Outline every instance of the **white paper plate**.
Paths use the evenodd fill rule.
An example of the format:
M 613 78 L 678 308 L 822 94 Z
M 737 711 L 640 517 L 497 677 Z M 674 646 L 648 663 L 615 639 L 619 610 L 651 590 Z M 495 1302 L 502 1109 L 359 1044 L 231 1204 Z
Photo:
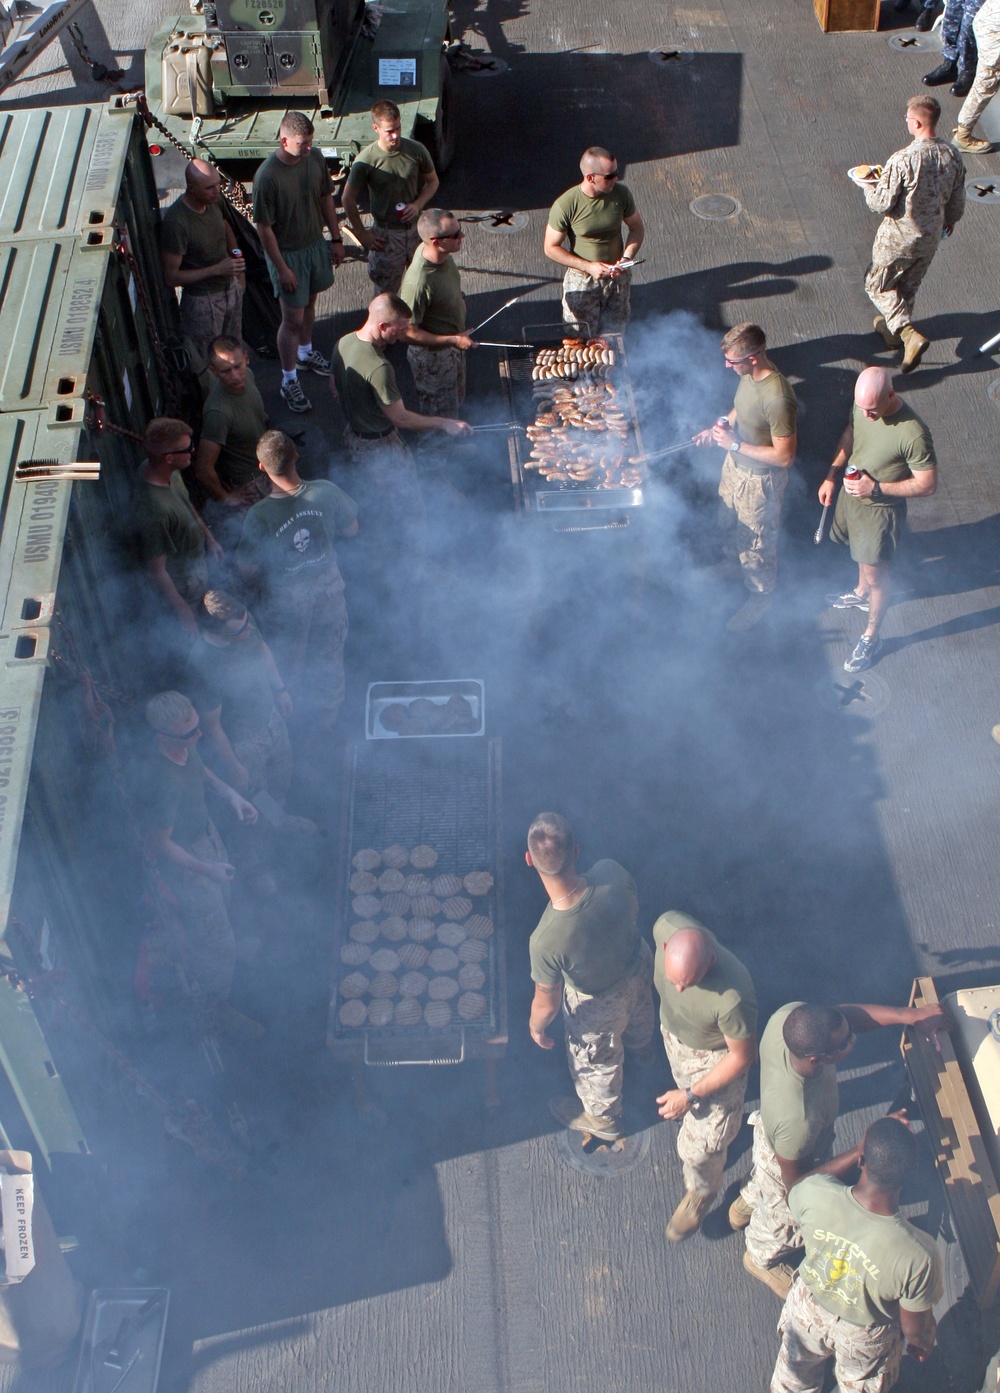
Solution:
M 859 166 L 855 166 L 850 168 L 847 172 L 849 178 L 858 186 L 864 188 L 869 188 L 874 186 L 878 181 L 878 177 L 872 177 L 865 179 L 860 178 L 856 172 Z

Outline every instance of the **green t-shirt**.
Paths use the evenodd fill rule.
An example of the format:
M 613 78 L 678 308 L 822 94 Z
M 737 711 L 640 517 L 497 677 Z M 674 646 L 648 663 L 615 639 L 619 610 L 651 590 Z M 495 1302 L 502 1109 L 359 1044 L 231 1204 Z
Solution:
M 366 435 L 386 433 L 393 427 L 382 408 L 402 399 L 393 369 L 379 348 L 358 337 L 357 333 L 349 333 L 336 344 L 331 361 L 331 369 L 341 406 L 349 425 L 355 431 Z
M 210 642 L 203 635 L 198 638 L 189 653 L 183 687 L 201 717 L 221 707 L 221 725 L 233 746 L 260 733 L 270 719 L 274 706 L 274 694 L 263 654 L 263 641 L 255 625 L 252 621 L 245 633 L 221 645 Z
M 663 1027 L 692 1049 L 719 1050 L 726 1048 L 726 1039 L 755 1039 L 757 1023 L 757 1005 L 754 987 L 748 971 L 734 955 L 721 945 L 714 935 L 695 919 L 678 911 L 667 911 L 654 924 L 654 982 L 661 1002 L 660 1017 Z M 686 928 L 698 929 L 708 938 L 716 954 L 716 961 L 700 982 L 679 992 L 667 978 L 664 968 L 663 947 L 677 931 Z
M 555 910 L 550 903 L 528 941 L 532 980 L 544 987 L 554 987 L 564 982 L 583 994 L 592 995 L 611 989 L 635 971 L 640 961 L 641 941 L 636 927 L 637 895 L 635 884 L 626 870 L 619 863 L 605 858 L 583 874 L 589 886 L 578 903 L 567 910 Z
M 296 585 L 314 577 L 343 590 L 343 582 L 337 562 L 334 543 L 336 533 L 349 528 L 357 516 L 357 504 L 335 484 L 325 480 L 305 481 L 293 494 L 276 492 L 253 506 L 247 514 L 236 558 L 250 565 L 260 565 L 269 588 Z
M 188 850 L 207 829 L 209 820 L 205 797 L 204 769 L 197 748 L 191 746 L 186 764 L 178 765 L 157 751 L 144 763 L 138 788 L 138 800 L 143 824 L 146 829 L 160 831 L 171 828 L 170 839 Z
M 367 193 L 369 209 L 377 225 L 389 228 L 403 228 L 395 209 L 396 203 L 412 203 L 419 194 L 423 175 L 434 173 L 433 161 L 427 149 L 419 142 L 403 138 L 398 152 L 390 153 L 383 150 L 376 141 L 361 150 L 350 168 L 347 186 L 358 198 Z
M 203 408 L 202 438 L 221 445 L 215 470 L 226 489 L 234 489 L 260 478 L 255 446 L 267 427 L 266 410 L 252 373 L 249 369 L 243 393 L 232 393 L 219 378 L 213 381 Z
M 193 569 L 203 562 L 205 551 L 205 537 L 179 472 L 173 472 L 168 487 L 149 483 L 139 471 L 133 496 L 130 529 L 135 539 L 140 561 L 145 564 L 164 555 L 167 572 L 175 582 L 186 583 Z
M 793 1002 L 781 1008 L 771 1016 L 760 1040 L 760 1065 L 761 1115 L 765 1134 L 774 1152 L 789 1161 L 800 1161 L 810 1168 L 825 1161 L 831 1153 L 835 1124 L 839 1111 L 839 1098 L 836 1068 L 833 1064 L 823 1065 L 817 1077 L 805 1078 L 793 1069 L 789 1052 L 782 1035 L 783 1025 L 791 1011 L 804 1002 Z
M 260 166 L 253 180 L 253 214 L 255 222 L 271 226 L 281 251 L 296 251 L 310 246 L 323 236 L 324 221 L 321 208 L 321 200 L 333 193 L 333 184 L 323 155 L 315 148 L 294 165 L 286 164 L 274 153 Z
M 871 420 L 855 405 L 852 411 L 854 438 L 850 461 L 880 483 L 900 481 L 912 477 L 913 472 L 937 468 L 937 462 L 929 429 L 919 416 L 905 402 L 892 417 Z M 884 499 L 882 504 L 905 504 L 905 499 Z M 869 498 L 858 499 L 852 501 L 874 506 Z
M 185 270 L 197 270 L 217 263 L 228 256 L 224 217 L 218 204 L 209 205 L 200 213 L 192 210 L 181 197 L 164 212 L 160 230 L 161 247 L 164 252 L 181 255 L 180 269 Z M 225 290 L 232 278 L 220 275 L 195 282 L 183 288 L 184 296 L 203 296 Z
M 930 1311 L 943 1295 L 941 1261 L 933 1240 L 898 1213 L 890 1216 L 874 1214 L 858 1202 L 850 1188 L 831 1176 L 808 1176 L 792 1187 L 787 1203 L 802 1232 L 806 1254 L 797 1272 L 822 1307 L 851 1324 L 866 1326 L 897 1321 L 899 1307 L 914 1312 Z
M 568 235 L 570 250 L 581 259 L 592 262 L 616 263 L 623 255 L 624 243 L 621 230 L 623 221 L 635 214 L 636 206 L 632 194 L 624 184 L 618 183 L 610 193 L 590 197 L 577 185 L 567 191 L 556 200 L 549 213 L 548 224 L 554 229 Z
M 748 374 L 740 378 L 734 402 L 740 439 L 751 445 L 771 446 L 776 438 L 788 437 L 796 433 L 797 403 L 794 391 L 783 375 L 776 371 L 757 382 Z
M 442 264 L 435 264 L 425 259 L 421 245 L 416 251 L 403 279 L 399 293 L 401 297 L 411 309 L 413 325 L 433 334 L 450 335 L 463 333 L 466 325 L 466 306 L 461 290 L 459 269 L 450 255 Z

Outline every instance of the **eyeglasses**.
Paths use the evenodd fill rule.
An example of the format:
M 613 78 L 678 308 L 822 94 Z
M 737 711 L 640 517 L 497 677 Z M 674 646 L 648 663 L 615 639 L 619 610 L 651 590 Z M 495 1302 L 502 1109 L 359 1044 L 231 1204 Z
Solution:
M 835 1063 L 840 1059 L 850 1052 L 856 1042 L 857 1037 L 855 1032 L 851 1030 L 843 1045 L 839 1049 L 826 1054 L 816 1056 L 817 1060 L 822 1063 L 829 1064 Z
M 193 741 L 201 736 L 202 731 L 200 722 L 188 731 L 182 734 L 171 734 L 169 738 L 185 743 Z
M 602 178 L 611 181 L 617 181 L 620 177 L 619 173 L 617 171 L 607 174 L 602 174 L 598 173 L 590 175 L 591 178 Z
M 172 455 L 188 454 L 192 453 L 193 447 L 192 443 L 190 440 L 187 445 L 167 452 Z
M 436 241 L 457 239 L 464 238 L 464 230 L 460 228 L 452 233 L 443 233 L 432 239 Z
M 754 355 L 750 355 L 750 356 L 734 359 L 726 357 L 724 361 L 727 366 L 735 366 L 744 364 L 752 361 Z

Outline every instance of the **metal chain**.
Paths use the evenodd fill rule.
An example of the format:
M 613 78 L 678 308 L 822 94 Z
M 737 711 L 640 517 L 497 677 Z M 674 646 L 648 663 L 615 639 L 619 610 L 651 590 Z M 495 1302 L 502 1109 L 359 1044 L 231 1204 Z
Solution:
M 72 42 L 82 60 L 91 70 L 92 78 L 96 81 L 105 81 L 117 91 L 121 90 L 116 84 L 127 75 L 123 70 L 116 68 L 109 68 L 104 64 L 92 58 L 89 52 L 80 27 L 76 22 L 72 22 L 67 25 L 67 31 Z
M 157 324 L 144 283 L 141 269 L 130 245 L 127 226 L 115 223 L 119 237 L 115 248 L 125 258 L 133 277 L 136 290 L 148 328 L 157 364 L 164 387 L 164 394 L 168 409 L 167 414 L 179 415 L 180 407 L 173 376 L 169 368 L 159 334 Z
M 142 446 L 144 443 L 142 435 L 128 428 L 117 425 L 110 421 L 106 415 L 106 404 L 101 397 L 94 393 L 88 391 L 85 398 L 94 408 L 93 415 L 87 423 L 88 429 L 95 434 L 99 434 L 106 429 L 110 433 L 130 440 Z
M 173 147 L 187 159 L 192 158 L 193 144 L 198 144 L 204 153 L 203 157 L 215 167 L 219 167 L 210 149 L 195 137 L 190 148 L 184 145 L 150 110 L 145 92 L 124 94 L 123 105 L 134 104 L 141 118 L 148 127 L 155 128 Z M 219 171 L 222 182 L 221 193 L 232 206 L 249 221 L 253 222 L 253 207 L 240 183 L 223 172 L 220 167 Z

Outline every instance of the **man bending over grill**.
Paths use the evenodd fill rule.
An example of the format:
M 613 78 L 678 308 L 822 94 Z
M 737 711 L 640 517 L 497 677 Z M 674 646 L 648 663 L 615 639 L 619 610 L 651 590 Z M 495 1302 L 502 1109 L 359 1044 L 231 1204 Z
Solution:
M 528 1025 L 533 1040 L 543 1049 L 554 1048 L 546 1030 L 563 1008 L 568 1064 L 578 1100 L 560 1096 L 549 1101 L 552 1114 L 567 1127 L 612 1142 L 621 1136 L 622 1085 L 625 1049 L 648 1054 L 653 1031 L 652 954 L 635 927 L 638 910 L 636 886 L 627 871 L 615 861 L 603 858 L 582 875 L 575 870 L 580 851 L 569 823 L 560 814 L 542 812 L 529 827 L 526 863 L 537 871 L 551 900 L 529 940 L 531 975 L 536 987 Z

